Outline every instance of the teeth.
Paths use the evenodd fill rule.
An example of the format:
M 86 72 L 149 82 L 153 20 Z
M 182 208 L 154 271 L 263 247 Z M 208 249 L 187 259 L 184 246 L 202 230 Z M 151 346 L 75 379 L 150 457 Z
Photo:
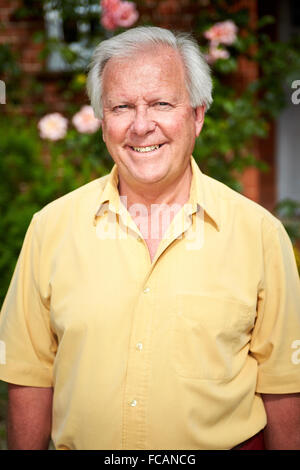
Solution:
M 148 152 L 155 150 L 159 148 L 159 145 L 152 145 L 154 146 L 140 147 L 132 147 L 135 151 L 143 153 Z

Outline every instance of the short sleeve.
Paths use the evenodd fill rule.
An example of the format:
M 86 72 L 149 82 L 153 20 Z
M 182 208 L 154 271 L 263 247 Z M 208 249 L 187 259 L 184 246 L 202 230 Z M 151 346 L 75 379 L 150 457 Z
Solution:
M 52 373 L 55 354 L 57 348 L 55 336 L 51 329 L 49 311 L 46 300 L 41 297 L 39 287 L 39 278 L 42 265 L 39 254 L 39 241 L 36 224 L 37 217 L 34 216 L 27 231 L 19 258 L 2 308 L 0 318 L 0 380 L 24 386 L 52 387 Z
M 270 228 L 264 238 L 264 274 L 259 292 L 257 310 L 257 316 L 250 347 L 250 353 L 256 358 L 258 365 L 257 393 L 295 393 L 300 392 L 300 282 L 291 241 L 279 220 L 275 227 Z

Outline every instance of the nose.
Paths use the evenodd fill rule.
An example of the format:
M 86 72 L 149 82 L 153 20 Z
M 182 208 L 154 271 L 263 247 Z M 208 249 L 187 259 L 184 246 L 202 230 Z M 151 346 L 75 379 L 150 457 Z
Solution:
M 143 106 L 144 107 L 136 107 L 134 116 L 133 121 L 131 127 L 132 132 L 133 132 L 137 135 L 142 136 L 154 131 L 156 125 L 154 121 L 152 120 L 149 111 L 148 113 L 148 108 Z

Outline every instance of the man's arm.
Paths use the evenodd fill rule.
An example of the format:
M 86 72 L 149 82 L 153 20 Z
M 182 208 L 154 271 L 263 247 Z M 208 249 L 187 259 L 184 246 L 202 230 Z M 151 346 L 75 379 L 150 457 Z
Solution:
M 47 450 L 50 442 L 52 419 L 52 408 L 53 388 L 47 388 L 23 386 L 8 384 L 8 394 L 9 398 L 7 424 L 7 441 L 9 450 Z
M 266 448 L 270 450 L 300 450 L 300 393 L 296 394 L 263 394 L 262 396 L 267 415 L 267 425 L 264 434 Z

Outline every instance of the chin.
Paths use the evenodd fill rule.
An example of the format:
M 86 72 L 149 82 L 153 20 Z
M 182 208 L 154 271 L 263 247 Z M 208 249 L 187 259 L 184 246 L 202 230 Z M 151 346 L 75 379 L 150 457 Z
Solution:
M 132 176 L 134 179 L 136 181 L 143 184 L 152 184 L 157 183 L 166 178 L 167 174 L 167 172 L 157 171 L 146 171 L 140 172 L 142 171 L 137 171 L 132 173 Z

